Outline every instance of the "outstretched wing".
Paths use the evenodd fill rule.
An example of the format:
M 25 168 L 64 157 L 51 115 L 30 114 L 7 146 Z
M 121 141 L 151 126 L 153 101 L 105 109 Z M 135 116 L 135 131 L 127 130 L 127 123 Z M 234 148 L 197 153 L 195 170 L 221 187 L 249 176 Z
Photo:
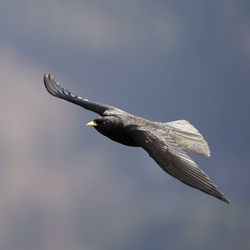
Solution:
M 231 202 L 218 190 L 216 186 L 209 178 L 204 171 L 200 169 L 197 165 L 178 145 L 170 135 L 166 134 L 166 131 L 157 130 L 151 130 L 139 129 L 136 131 L 134 131 L 133 139 L 142 147 L 146 150 L 153 159 L 158 163 L 161 168 L 169 174 L 176 178 L 182 182 L 190 186 L 200 190 L 208 194 L 216 197 L 227 203 Z
M 86 109 L 94 112 L 97 113 L 102 116 L 103 115 L 105 111 L 110 110 L 117 110 L 117 109 L 111 106 L 104 104 L 99 103 L 97 102 L 93 102 L 78 96 L 74 94 L 60 86 L 60 84 L 54 79 L 53 75 L 49 74 L 45 74 L 44 77 L 44 83 L 47 90 L 50 94 L 58 98 L 59 98 L 63 99 L 80 106 Z

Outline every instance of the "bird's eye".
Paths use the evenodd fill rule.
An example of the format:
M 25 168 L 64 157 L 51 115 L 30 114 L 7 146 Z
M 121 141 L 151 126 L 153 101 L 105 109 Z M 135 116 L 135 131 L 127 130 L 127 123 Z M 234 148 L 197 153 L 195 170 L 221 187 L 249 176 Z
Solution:
M 98 125 L 101 125 L 105 124 L 105 121 L 102 119 L 99 120 L 99 119 L 95 121 Z

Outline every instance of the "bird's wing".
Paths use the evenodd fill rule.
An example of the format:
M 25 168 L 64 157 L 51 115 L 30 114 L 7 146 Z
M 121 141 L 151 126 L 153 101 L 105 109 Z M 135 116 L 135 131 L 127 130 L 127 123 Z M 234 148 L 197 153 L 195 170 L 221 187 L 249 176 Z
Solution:
M 44 77 L 44 83 L 47 90 L 50 94 L 58 98 L 59 98 L 63 99 L 80 106 L 86 109 L 94 112 L 97 113 L 102 116 L 103 115 L 105 111 L 112 110 L 119 110 L 114 107 L 96 102 L 93 102 L 78 96 L 74 94 L 60 86 L 60 85 L 54 78 L 51 74 L 45 74 Z
M 137 142 L 139 146 L 143 147 L 149 154 L 159 165 L 164 171 L 186 184 L 218 198 L 227 203 L 231 203 L 217 188 L 205 173 L 204 171 L 200 169 L 197 165 L 179 146 L 170 135 L 167 134 L 166 131 L 162 131 L 157 129 L 145 130 L 145 128 L 138 128 L 133 135 L 133 139 Z

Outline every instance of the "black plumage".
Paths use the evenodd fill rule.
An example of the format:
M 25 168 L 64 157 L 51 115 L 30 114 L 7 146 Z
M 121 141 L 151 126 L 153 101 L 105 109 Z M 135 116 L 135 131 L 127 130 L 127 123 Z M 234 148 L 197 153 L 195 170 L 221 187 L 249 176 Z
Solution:
M 231 202 L 218 190 L 216 186 L 209 178 L 186 153 L 186 150 L 206 156 L 210 156 L 209 146 L 203 137 L 196 128 L 187 121 L 181 120 L 165 123 L 150 121 L 140 117 L 135 116 L 112 106 L 87 100 L 80 97 L 61 87 L 51 74 L 44 74 L 44 83 L 47 90 L 53 96 L 66 100 L 96 113 L 101 116 L 86 125 L 93 126 L 99 132 L 105 136 L 115 141 L 128 146 L 141 147 L 147 151 L 148 153 L 164 171 L 186 184 L 218 198 L 227 203 Z

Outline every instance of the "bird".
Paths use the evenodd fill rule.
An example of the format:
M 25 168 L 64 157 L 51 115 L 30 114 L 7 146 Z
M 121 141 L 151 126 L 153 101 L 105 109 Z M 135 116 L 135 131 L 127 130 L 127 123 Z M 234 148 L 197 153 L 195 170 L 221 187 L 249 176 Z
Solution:
M 44 73 L 44 83 L 45 87 L 50 94 L 55 97 L 60 98 L 96 113 L 99 115 L 96 119 L 87 123 L 86 125 L 95 128 L 98 132 L 112 140 L 127 146 L 134 147 L 139 147 L 143 148 L 165 172 L 187 185 L 219 199 L 229 204 L 230 200 L 226 198 L 204 171 L 194 162 L 188 154 L 189 151 L 206 157 L 210 157 L 210 150 L 207 142 L 198 130 L 189 122 L 185 120 L 181 120 L 166 122 L 161 122 L 151 121 L 131 114 L 118 108 L 105 104 L 88 100 L 72 93 L 72 92 L 62 87 L 52 74 Z

